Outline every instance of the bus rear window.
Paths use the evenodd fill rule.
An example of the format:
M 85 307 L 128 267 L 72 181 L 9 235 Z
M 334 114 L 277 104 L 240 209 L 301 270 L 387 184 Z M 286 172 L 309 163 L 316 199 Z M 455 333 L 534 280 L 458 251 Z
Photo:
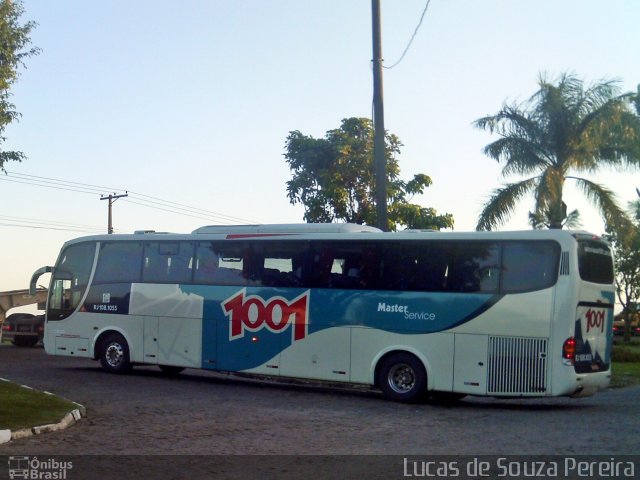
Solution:
M 590 282 L 604 284 L 612 284 L 614 279 L 612 254 L 607 244 L 591 240 L 580 240 L 578 246 L 578 255 L 579 271 L 581 279 Z

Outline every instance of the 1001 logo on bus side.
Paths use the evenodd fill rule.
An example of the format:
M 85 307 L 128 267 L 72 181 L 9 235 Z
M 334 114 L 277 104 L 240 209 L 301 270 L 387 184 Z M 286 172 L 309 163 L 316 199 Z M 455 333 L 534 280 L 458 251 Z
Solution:
M 310 292 L 308 291 L 290 301 L 280 296 L 273 297 L 266 300 L 257 295 L 246 295 L 246 288 L 238 292 L 224 301 L 221 305 L 225 314 L 230 320 L 229 339 L 234 340 L 243 337 L 245 330 L 255 332 L 265 328 L 274 333 L 281 333 L 291 325 L 292 329 L 292 341 L 301 340 L 307 336 L 308 311 Z

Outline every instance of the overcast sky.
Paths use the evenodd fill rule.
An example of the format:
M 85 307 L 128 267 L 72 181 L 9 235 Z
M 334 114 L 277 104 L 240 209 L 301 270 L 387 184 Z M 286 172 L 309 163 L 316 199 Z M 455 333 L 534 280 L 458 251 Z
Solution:
M 120 233 L 142 228 L 186 233 L 204 224 L 253 222 L 286 223 L 302 221 L 303 208 L 289 205 L 284 184 L 291 177 L 283 156 L 286 135 L 294 129 L 320 138 L 347 116 L 372 116 L 371 5 L 370 0 L 104 0 L 24 0 L 24 19 L 39 22 L 31 38 L 43 53 L 27 60 L 27 67 L 12 92 L 21 121 L 7 128 L 4 148 L 22 150 L 29 158 L 22 163 L 6 163 L 10 176 L 0 176 L 0 291 L 27 288 L 31 273 L 40 266 L 53 264 L 63 241 L 94 231 L 106 231 L 107 204 L 99 194 L 135 192 L 114 204 L 114 226 Z M 435 185 L 413 201 L 454 215 L 456 230 L 473 230 L 484 200 L 502 182 L 499 165 L 482 154 L 482 147 L 496 138 L 471 126 L 475 119 L 498 112 L 503 102 L 523 101 L 535 92 L 541 71 L 553 78 L 563 72 L 574 72 L 588 82 L 618 77 L 622 91 L 635 90 L 640 80 L 638 57 L 640 2 L 636 0 L 432 0 L 411 48 L 400 65 L 384 72 L 385 126 L 405 143 L 399 161 L 405 179 L 419 172 L 430 175 Z M 427 0 L 382 0 L 383 52 L 387 67 L 399 58 L 418 23 Z M 589 178 L 612 187 L 623 205 L 636 198 L 635 187 L 640 187 L 640 171 L 598 173 Z M 583 228 L 602 234 L 602 222 L 582 197 L 569 192 L 568 207 L 582 212 Z M 504 229 L 525 229 L 532 202 L 528 200 Z M 167 201 L 203 210 L 179 210 Z

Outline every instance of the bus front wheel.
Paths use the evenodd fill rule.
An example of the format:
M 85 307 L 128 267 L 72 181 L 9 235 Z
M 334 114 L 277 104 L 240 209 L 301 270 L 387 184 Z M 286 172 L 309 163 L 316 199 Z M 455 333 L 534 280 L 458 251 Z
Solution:
M 107 336 L 101 344 L 102 346 L 100 353 L 100 362 L 102 369 L 110 373 L 124 373 L 130 370 L 132 366 L 130 362 L 129 349 L 127 342 L 121 334 L 114 333 Z
M 406 353 L 395 353 L 384 359 L 379 369 L 377 382 L 383 393 L 388 398 L 397 401 L 409 403 L 416 402 L 424 398 L 427 390 L 427 376 L 426 371 L 421 361 L 413 355 Z

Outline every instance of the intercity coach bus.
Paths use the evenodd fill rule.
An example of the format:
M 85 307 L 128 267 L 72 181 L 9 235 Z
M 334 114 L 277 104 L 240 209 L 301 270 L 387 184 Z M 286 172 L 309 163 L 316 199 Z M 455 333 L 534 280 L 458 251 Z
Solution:
M 55 266 L 42 268 L 33 274 L 31 288 L 43 272 L 52 272 L 47 305 L 44 343 L 47 354 L 94 358 L 107 372 L 125 373 L 134 365 L 152 364 L 171 374 L 190 368 L 376 386 L 390 399 L 409 402 L 428 397 L 458 398 L 468 394 L 504 397 L 587 396 L 607 387 L 610 380 L 614 295 L 612 254 L 606 241 L 585 232 L 555 230 L 512 232 L 383 232 L 371 227 L 349 224 L 304 224 L 300 225 L 208 226 L 187 234 L 137 232 L 133 234 L 89 236 L 65 242 Z

